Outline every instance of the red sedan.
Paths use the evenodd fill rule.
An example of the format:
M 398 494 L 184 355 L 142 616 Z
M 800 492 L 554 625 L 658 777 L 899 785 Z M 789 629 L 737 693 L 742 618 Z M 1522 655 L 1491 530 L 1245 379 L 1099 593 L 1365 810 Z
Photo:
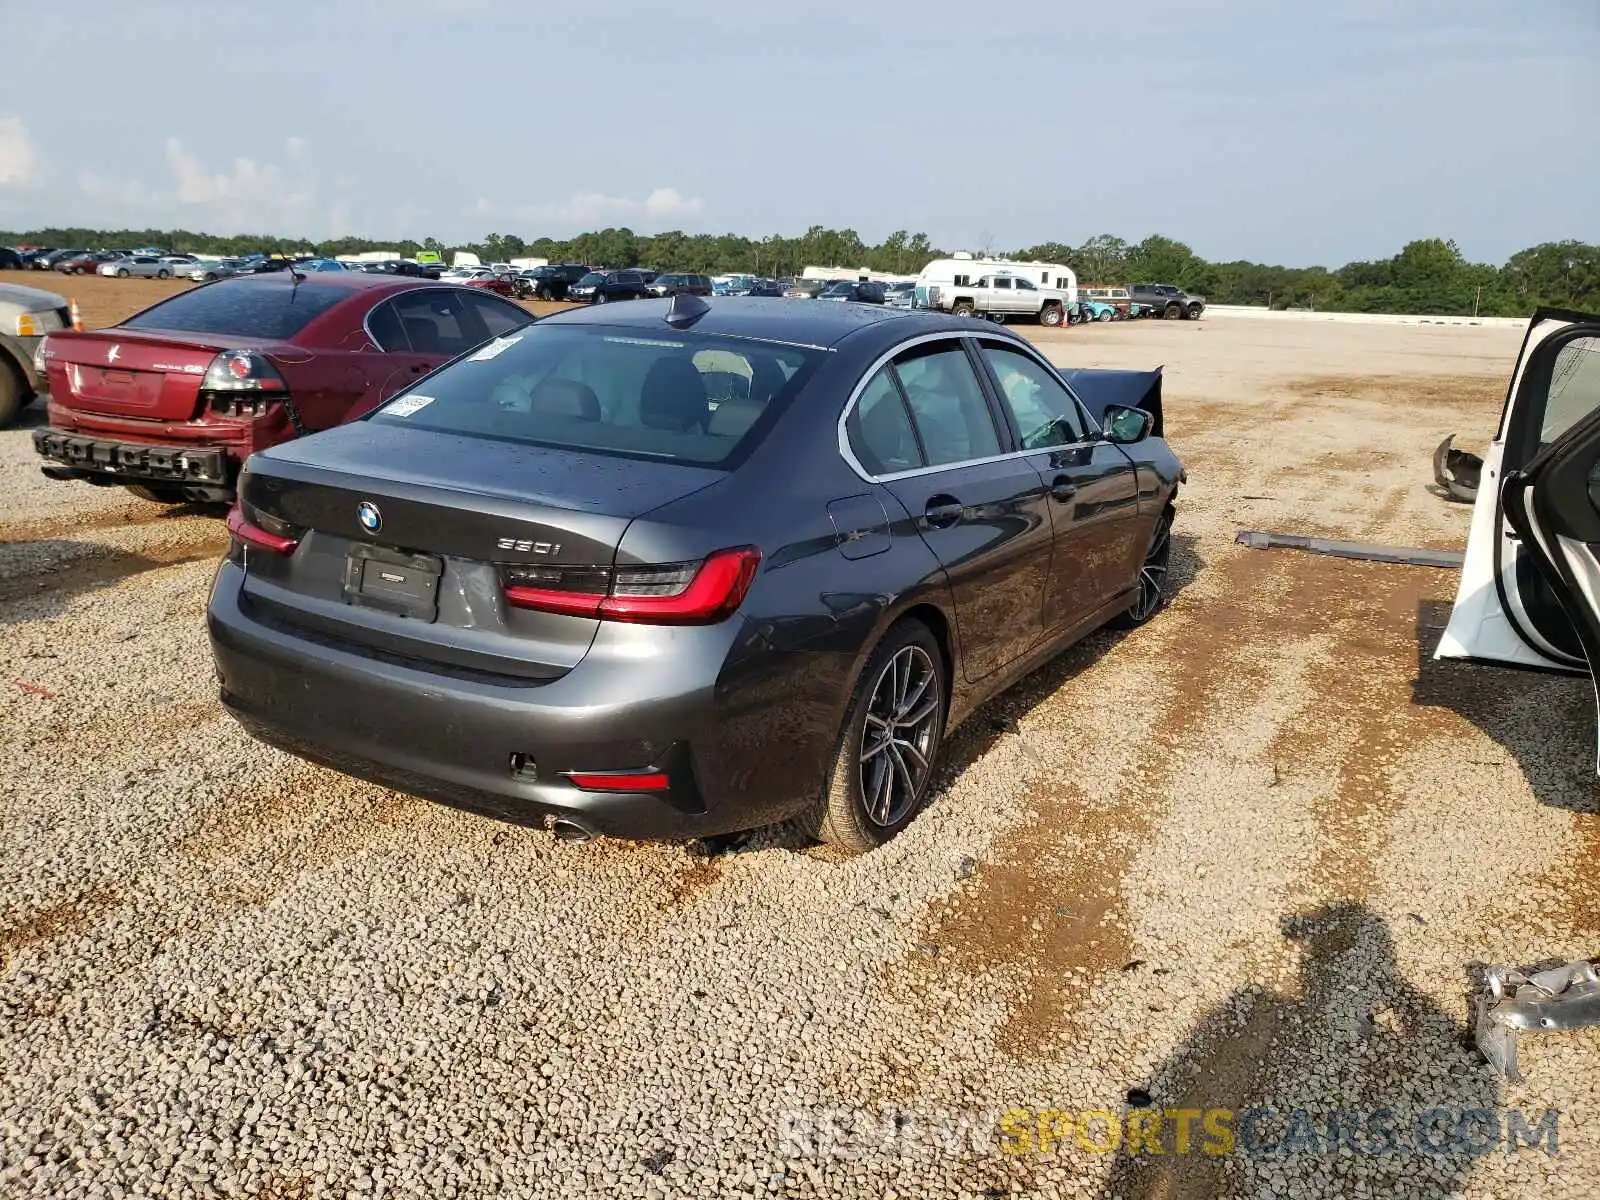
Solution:
M 363 415 L 422 375 L 470 348 L 526 325 L 533 319 L 523 307 L 481 291 L 421 279 L 351 272 L 300 273 L 281 271 L 218 281 L 177 294 L 109 328 L 88 332 L 54 332 L 42 341 L 34 363 L 49 395 L 48 426 L 33 433 L 46 476 L 124 487 L 144 498 L 167 503 L 231 500 L 240 466 L 251 453 L 308 432 L 329 428 Z
M 461 282 L 467 287 L 487 290 L 508 297 L 513 297 L 515 293 L 514 276 L 487 270 L 477 272 Z

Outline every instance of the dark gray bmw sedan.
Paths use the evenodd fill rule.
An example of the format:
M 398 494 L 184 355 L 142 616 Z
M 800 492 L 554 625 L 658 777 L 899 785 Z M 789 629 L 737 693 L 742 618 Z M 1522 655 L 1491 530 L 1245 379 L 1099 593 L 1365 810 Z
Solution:
M 1135 373 L 1072 372 L 1073 387 L 1022 338 L 995 324 L 881 306 L 684 297 L 563 313 L 481 346 L 430 375 L 362 420 L 254 454 L 240 478 L 229 553 L 216 577 L 207 615 L 223 702 L 254 736 L 306 758 L 401 790 L 524 824 L 550 824 L 563 836 L 697 838 L 800 817 L 818 837 L 861 853 L 903 829 L 927 798 L 943 738 L 980 703 L 1103 623 L 1143 623 L 1162 605 L 1180 464 L 1160 436 L 1160 407 L 1105 403 L 1145 393 Z

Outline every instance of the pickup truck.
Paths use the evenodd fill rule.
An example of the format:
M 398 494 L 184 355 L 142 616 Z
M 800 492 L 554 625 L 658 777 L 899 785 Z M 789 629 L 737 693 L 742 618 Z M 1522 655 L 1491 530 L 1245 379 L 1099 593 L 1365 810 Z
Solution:
M 980 277 L 968 285 L 939 286 L 929 289 L 929 306 L 959 316 L 980 315 L 995 321 L 1010 317 L 1033 317 L 1045 326 L 1060 326 L 1065 318 L 1069 297 L 1065 291 L 1039 287 L 1029 280 L 1018 276 L 999 274 Z
M 1198 320 L 1205 307 L 1204 297 L 1188 295 L 1174 285 L 1135 283 L 1129 289 L 1131 302 L 1149 306 L 1152 315 L 1169 319 Z

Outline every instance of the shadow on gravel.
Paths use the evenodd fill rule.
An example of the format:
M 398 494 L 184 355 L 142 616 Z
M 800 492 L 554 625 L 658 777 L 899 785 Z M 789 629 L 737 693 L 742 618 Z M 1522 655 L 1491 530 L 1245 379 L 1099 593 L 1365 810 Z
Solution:
M 114 550 L 98 545 L 62 540 L 52 540 L 28 544 L 41 551 L 52 564 L 44 569 L 16 571 L 0 566 L 0 626 L 58 616 L 72 599 L 81 593 L 110 585 L 143 572 L 184 563 L 219 558 L 226 547 L 226 533 L 143 554 Z
M 1397 966 L 1390 931 L 1382 918 L 1360 903 L 1344 902 L 1280 919 L 1282 935 L 1302 947 L 1298 986 L 1287 994 L 1245 986 L 1201 1019 L 1182 1047 L 1127 1094 L 1116 1158 L 1104 1195 L 1121 1198 L 1227 1197 L 1260 1194 L 1318 1195 L 1331 1184 L 1339 1195 L 1457 1194 L 1484 1153 L 1504 1152 L 1512 1117 L 1501 1112 L 1498 1078 L 1469 1047 L 1468 1025 L 1447 1013 L 1407 982 Z M 1108 1142 L 1103 1125 L 1086 1131 L 1102 1147 Z M 1179 1125 L 1188 1124 L 1185 1150 L 1179 1151 Z M 1537 1127 L 1541 1113 L 1528 1113 L 1529 1128 Z
M 1021 719 L 1125 638 L 1138 636 L 1139 630 L 1126 631 L 1104 628 L 1063 651 L 971 714 L 945 743 L 933 787 L 937 790 L 948 789 L 956 778 L 1005 736 L 1019 733 Z M 786 825 L 725 837 L 702 839 L 692 845 L 692 854 L 714 857 L 721 854 L 774 848 L 803 849 L 809 844 L 799 832 Z M 1195 535 L 1173 533 L 1168 583 L 1168 603 L 1193 581 L 1204 565 Z M 1153 619 L 1158 623 L 1163 619 L 1159 612 Z
M 1591 681 L 1456 660 L 1436 661 L 1433 656 L 1452 609 L 1448 601 L 1422 601 L 1417 612 L 1417 668 L 1412 698 L 1416 705 L 1448 708 L 1472 723 L 1515 759 L 1540 804 L 1587 814 L 1600 813 L 1600 791 L 1592 775 L 1595 747 L 1595 698 Z

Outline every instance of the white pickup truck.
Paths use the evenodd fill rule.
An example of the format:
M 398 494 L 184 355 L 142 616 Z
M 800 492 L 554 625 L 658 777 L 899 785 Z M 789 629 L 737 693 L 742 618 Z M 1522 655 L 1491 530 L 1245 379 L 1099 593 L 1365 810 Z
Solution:
M 1059 326 L 1065 320 L 1069 298 L 1065 291 L 1040 287 L 1020 275 L 994 274 L 981 277 L 967 285 L 943 284 L 929 289 L 928 306 L 960 316 L 976 315 L 999 321 L 1012 317 L 1036 318 L 1040 323 L 1049 326 Z

